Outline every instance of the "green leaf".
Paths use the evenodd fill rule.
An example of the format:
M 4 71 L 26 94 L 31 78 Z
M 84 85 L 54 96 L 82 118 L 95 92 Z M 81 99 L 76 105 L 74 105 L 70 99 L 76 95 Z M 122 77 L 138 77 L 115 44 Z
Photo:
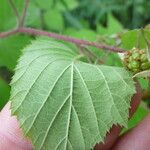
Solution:
M 40 9 L 35 3 L 35 1 L 31 1 L 29 6 L 28 9 L 25 21 L 25 26 L 28 26 L 38 28 L 42 28 L 42 19 L 40 18 L 41 14 L 41 10 Z
M 73 27 L 74 27 L 73 30 L 74 28 L 79 29 L 83 28 L 83 26 L 81 22 L 78 20 L 80 19 L 78 19 L 69 12 L 67 11 L 65 12 L 64 13 L 64 17 L 66 21 L 66 23 L 67 23 Z M 68 29 L 68 28 L 67 27 L 67 29 Z
M 15 16 L 13 11 L 8 1 L 6 0 L 1 0 L 0 3 L 0 31 L 2 31 L 10 29 L 15 28 L 16 25 L 17 27 L 17 23 L 16 16 Z M 39 11 L 41 11 L 39 7 L 41 6 L 38 7 L 36 2 L 35 1 L 31 1 L 28 9 L 27 14 L 25 21 L 25 25 L 28 26 L 37 27 L 41 28 L 42 24 L 41 26 L 41 19 L 39 19 L 41 14 L 40 14 L 41 12 Z M 14 2 L 14 3 L 20 15 L 21 15 L 22 12 L 24 7 L 24 1 L 16 0 Z M 48 5 L 48 4 L 43 2 L 42 0 L 42 4 L 45 3 L 47 7 Z
M 66 4 L 69 10 L 72 10 L 78 7 L 80 4 L 77 0 L 64 0 L 64 1 Z
M 128 49 L 132 49 L 133 47 L 146 48 L 147 46 L 147 44 L 144 37 L 143 36 L 140 29 L 135 29 L 137 30 L 131 30 L 124 33 L 121 38 L 123 48 Z M 144 30 L 144 32 L 148 40 L 150 40 L 150 32 L 148 30 Z
M 14 27 L 15 27 L 16 23 L 16 19 L 11 7 L 8 1 L 4 0 L 1 0 L 0 3 L 0 31 L 2 31 L 10 29 Z M 15 4 L 17 7 L 19 12 L 23 11 L 22 10 L 22 6 L 23 8 L 24 1 L 16 0 L 15 0 Z
M 29 43 L 30 38 L 27 36 L 15 35 L 2 39 L 0 39 L 0 66 L 6 66 L 8 69 L 13 70 L 15 68 L 17 61 L 17 60 L 19 57 L 21 53 L 21 51 L 20 51 L 25 45 Z
M 123 29 L 123 27 L 121 23 L 111 14 L 108 15 L 108 20 L 109 32 L 113 34 L 114 33 L 121 32 Z
M 102 25 L 98 24 L 97 27 L 97 32 L 102 35 L 111 35 L 122 31 L 123 29 L 123 27 L 119 21 L 111 14 L 108 15 L 108 20 L 107 27 L 103 27 Z
M 36 1 L 32 1 L 37 4 L 39 8 L 46 10 L 49 10 L 50 9 L 52 5 L 54 0 L 41 0 L 43 1 L 39 0 L 34 0 Z
M 44 20 L 47 26 L 50 30 L 58 31 L 62 31 L 64 28 L 64 20 L 62 15 L 61 12 L 60 12 L 56 9 L 52 9 L 44 13 Z
M 65 45 L 59 42 L 43 39 L 38 39 L 24 49 L 24 52 L 17 66 L 16 71 L 11 84 L 12 89 L 11 93 L 12 113 L 16 115 L 25 134 L 27 136 L 31 139 L 36 150 L 49 150 L 49 148 L 54 149 L 68 150 L 72 149 L 79 150 L 89 150 L 97 143 L 104 140 L 104 138 L 113 124 L 118 124 L 122 126 L 126 126 L 128 121 L 128 110 L 130 106 L 130 101 L 132 96 L 135 92 L 134 82 L 126 70 L 122 68 L 99 65 L 94 65 L 82 62 L 77 60 L 78 56 L 75 52 Z
M 10 92 L 10 88 L 8 84 L 0 77 L 0 110 L 1 110 L 9 99 Z
M 76 31 L 78 30 L 73 29 L 71 30 L 70 30 L 67 32 L 66 33 L 67 35 L 77 38 L 84 39 L 85 40 L 96 41 L 97 34 L 92 30 L 88 29 L 83 29 Z
M 146 91 L 149 87 L 149 83 L 147 82 L 148 81 L 143 78 L 138 78 L 138 82 L 139 82 L 142 89 L 146 89 Z
M 79 6 L 79 2 L 76 0 L 61 0 L 63 1 L 59 1 L 55 2 L 55 5 L 56 9 L 60 10 L 61 11 L 71 10 L 75 9 Z
M 138 42 L 137 41 L 139 30 L 130 30 L 132 31 L 128 31 L 123 34 L 121 38 L 123 47 L 127 49 L 133 49 L 131 48 L 136 47 Z

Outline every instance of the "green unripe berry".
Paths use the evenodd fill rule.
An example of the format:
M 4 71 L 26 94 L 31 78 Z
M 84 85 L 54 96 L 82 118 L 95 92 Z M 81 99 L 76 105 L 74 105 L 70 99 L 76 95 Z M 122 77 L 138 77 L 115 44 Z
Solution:
M 146 70 L 150 68 L 150 63 L 148 62 L 143 63 L 141 64 L 141 68 L 142 70 Z
M 140 59 L 141 59 L 142 62 L 147 62 L 148 61 L 147 56 L 146 54 L 142 54 Z
M 139 72 L 142 71 L 149 69 L 150 69 L 150 62 L 149 62 L 147 57 L 146 50 L 144 49 L 141 50 L 137 48 L 133 48 L 132 50 L 128 51 L 125 53 L 124 62 L 125 67 L 130 71 L 134 73 L 134 74 Z
M 135 48 L 132 49 L 132 54 L 135 53 L 139 53 L 139 49 Z
M 141 71 L 138 69 L 135 69 L 131 70 L 135 73 L 137 73 Z
M 129 63 L 127 67 L 130 71 L 132 69 L 132 65 L 130 64 Z
M 137 52 L 132 54 L 132 58 L 135 60 L 139 60 L 140 58 L 140 54 Z
M 132 69 L 138 69 L 140 67 L 140 63 L 137 61 L 133 61 L 129 64 L 131 64 Z
M 128 59 L 129 63 L 135 60 L 133 58 L 131 55 Z
M 141 54 L 145 54 L 145 50 L 139 50 L 140 55 Z

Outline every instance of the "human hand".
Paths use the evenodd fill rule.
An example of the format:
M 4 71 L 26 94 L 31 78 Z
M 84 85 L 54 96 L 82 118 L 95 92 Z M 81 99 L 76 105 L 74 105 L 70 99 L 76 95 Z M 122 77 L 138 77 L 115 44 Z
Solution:
M 119 134 L 122 128 L 118 126 L 114 126 L 106 137 L 105 144 L 100 144 L 95 146 L 94 150 L 149 150 L 150 134 L 150 115 L 148 115 L 138 126 L 131 130 L 123 136 L 119 137 Z M 8 103 L 4 108 L 0 114 L 0 150 L 33 150 L 31 143 L 26 139 L 24 138 L 21 130 L 19 127 L 16 117 L 12 117 L 10 111 L 10 103 Z M 141 96 L 140 88 L 137 85 L 137 94 L 133 97 L 131 105 L 130 114 L 130 116 L 132 116 L 140 102 Z

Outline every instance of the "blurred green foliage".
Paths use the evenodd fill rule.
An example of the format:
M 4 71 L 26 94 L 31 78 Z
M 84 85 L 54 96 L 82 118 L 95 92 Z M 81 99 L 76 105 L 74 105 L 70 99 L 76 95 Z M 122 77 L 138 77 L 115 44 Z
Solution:
M 10 92 L 10 88 L 8 84 L 9 83 L 6 83 L 0 76 L 0 111 L 2 108 L 8 100 L 9 98 Z

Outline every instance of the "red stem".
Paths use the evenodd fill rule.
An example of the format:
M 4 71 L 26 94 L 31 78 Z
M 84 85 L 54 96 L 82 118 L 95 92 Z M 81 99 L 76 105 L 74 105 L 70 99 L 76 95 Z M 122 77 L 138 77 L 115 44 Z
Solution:
M 10 36 L 10 35 L 14 35 L 14 34 L 18 33 L 18 29 L 13 29 L 13 30 L 0 33 L 0 38 L 4 38 Z
M 0 38 L 4 38 L 17 33 L 24 33 L 32 35 L 48 36 L 48 37 L 69 42 L 70 42 L 77 45 L 78 46 L 91 46 L 96 47 L 101 49 L 105 49 L 110 51 L 124 53 L 125 51 L 126 50 L 116 47 L 107 45 L 89 41 L 75 38 L 66 36 L 65 35 L 61 35 L 56 33 L 48 32 L 41 30 L 30 28 L 23 27 L 27 11 L 27 10 L 30 0 L 25 0 L 25 3 L 23 13 L 21 17 L 20 18 L 18 12 L 13 2 L 11 1 L 13 0 L 8 0 L 10 3 L 16 15 L 16 17 L 19 17 L 18 19 L 19 23 L 19 27 L 16 29 L 14 29 L 10 31 L 0 33 Z
M 104 44 L 100 44 L 98 43 L 85 40 L 75 38 L 66 36 L 64 35 L 62 35 L 55 33 L 45 31 L 31 28 L 21 27 L 22 28 L 11 30 L 13 31 L 9 31 L 0 33 L 0 38 L 4 38 L 17 33 L 23 33 L 33 35 L 48 36 L 48 37 L 56 39 L 61 40 L 68 42 L 70 42 L 77 45 L 84 46 L 89 46 L 96 47 L 102 49 L 108 50 L 110 51 L 124 53 L 125 51 L 126 50 L 117 47 L 105 45 Z
M 50 32 L 48 32 L 36 29 L 31 28 L 27 28 L 23 27 L 21 28 L 20 29 L 19 27 L 18 32 L 23 33 L 32 34 L 30 35 L 35 35 L 48 36 L 48 37 L 56 39 L 65 41 L 73 43 L 77 45 L 84 45 L 96 47 L 102 49 L 106 49 L 110 51 L 123 53 L 124 52 L 126 51 L 120 48 L 115 47 L 102 44 L 100 44 L 98 43 L 85 40 L 83 40 L 75 38 L 62 35 Z

